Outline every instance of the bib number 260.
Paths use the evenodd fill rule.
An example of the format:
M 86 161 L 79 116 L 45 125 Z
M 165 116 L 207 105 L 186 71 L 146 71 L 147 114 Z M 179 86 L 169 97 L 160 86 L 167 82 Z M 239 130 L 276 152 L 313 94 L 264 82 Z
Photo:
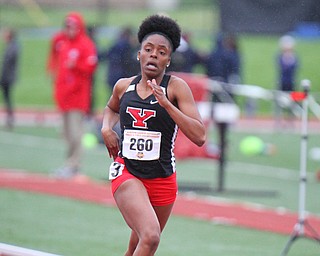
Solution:
M 153 148 L 153 141 L 150 139 L 145 139 L 147 140 L 140 138 L 141 139 L 131 138 L 130 141 L 131 142 L 130 146 L 130 150 L 147 151 L 151 151 Z

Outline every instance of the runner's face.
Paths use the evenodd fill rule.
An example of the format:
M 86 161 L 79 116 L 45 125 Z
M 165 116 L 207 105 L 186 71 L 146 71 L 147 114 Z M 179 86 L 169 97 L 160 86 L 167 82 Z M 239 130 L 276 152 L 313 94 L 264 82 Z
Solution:
M 140 52 L 139 50 L 138 57 L 140 58 L 141 68 L 141 72 L 146 74 L 151 77 L 155 77 L 159 75 L 164 73 L 167 65 L 170 64 L 171 56 L 171 52 L 172 52 L 170 43 L 167 38 L 161 35 L 157 34 L 150 35 L 142 42 Z

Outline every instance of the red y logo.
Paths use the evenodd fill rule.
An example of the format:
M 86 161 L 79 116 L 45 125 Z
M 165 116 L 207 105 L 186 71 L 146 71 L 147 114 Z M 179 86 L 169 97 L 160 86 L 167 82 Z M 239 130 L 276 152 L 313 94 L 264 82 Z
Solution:
M 152 117 L 155 117 L 156 115 L 156 111 L 152 110 L 142 109 L 141 108 L 127 107 L 126 112 L 127 113 L 128 113 L 132 116 L 134 120 L 133 123 L 133 127 L 142 128 L 147 128 L 147 124 L 146 121 Z

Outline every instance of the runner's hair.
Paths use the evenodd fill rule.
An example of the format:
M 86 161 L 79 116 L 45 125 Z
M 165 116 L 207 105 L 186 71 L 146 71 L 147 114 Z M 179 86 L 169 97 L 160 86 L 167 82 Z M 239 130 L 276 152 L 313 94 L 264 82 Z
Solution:
M 139 28 L 138 35 L 138 39 L 141 44 L 149 35 L 154 34 L 159 34 L 165 36 L 171 44 L 173 53 L 179 46 L 180 45 L 181 31 L 181 30 L 177 22 L 167 16 L 161 15 L 156 14 L 148 17 L 143 21 Z

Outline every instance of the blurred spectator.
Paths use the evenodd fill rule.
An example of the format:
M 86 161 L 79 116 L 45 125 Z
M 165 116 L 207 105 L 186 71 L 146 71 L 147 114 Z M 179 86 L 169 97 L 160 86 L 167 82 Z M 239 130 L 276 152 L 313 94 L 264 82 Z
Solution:
M 215 46 L 211 53 L 207 57 L 205 62 L 206 66 L 206 72 L 208 76 L 217 80 L 227 83 L 239 83 L 241 79 L 240 80 L 241 74 L 241 63 L 237 40 L 236 36 L 232 34 L 222 35 L 224 34 L 219 34 L 217 38 Z
M 278 65 L 279 71 L 279 82 L 278 80 L 279 87 L 278 89 L 282 91 L 288 91 L 290 92 L 295 90 L 295 79 L 296 73 L 298 66 L 298 60 L 297 56 L 295 52 L 295 41 L 293 37 L 289 36 L 286 35 L 281 38 L 279 44 L 280 48 L 280 52 L 277 58 Z
M 295 91 L 296 77 L 297 72 L 299 63 L 298 58 L 295 52 L 295 42 L 294 38 L 288 35 L 282 36 L 279 41 L 279 48 L 280 50 L 276 58 L 276 65 L 278 72 L 278 82 L 277 80 L 278 88 L 277 86 L 278 93 L 276 94 L 275 109 L 276 125 L 280 125 L 282 117 L 282 110 L 286 111 L 286 116 L 288 121 L 293 120 L 294 114 L 294 103 L 291 101 L 289 96 L 290 92 Z
M 217 37 L 216 42 L 212 50 L 208 55 L 205 60 L 206 72 L 207 75 L 212 78 L 221 81 L 226 82 L 227 78 L 227 76 L 225 70 L 225 51 L 223 43 L 223 37 L 220 33 Z
M 238 42 L 237 37 L 233 34 L 227 34 L 224 39 L 224 43 L 226 59 L 226 80 L 228 83 L 235 84 L 240 84 L 241 82 L 241 65 L 240 54 L 238 46 Z
M 214 95 L 213 100 L 215 102 L 220 102 L 226 100 L 229 96 L 233 97 L 230 86 L 227 86 L 228 83 L 233 84 L 239 84 L 241 81 L 241 68 L 240 53 L 238 48 L 237 39 L 235 35 L 231 34 L 219 34 L 216 40 L 216 43 L 212 51 L 205 59 L 205 63 L 206 71 L 207 75 L 213 79 L 223 82 L 225 85 L 226 92 L 223 92 L 221 95 L 219 94 Z
M 66 38 L 60 49 L 58 54 L 57 75 L 55 82 L 55 89 L 54 94 L 57 106 L 62 114 L 64 134 L 68 148 L 66 161 L 64 166 L 55 172 L 55 176 L 61 178 L 71 178 L 78 174 L 80 170 L 80 162 L 82 150 L 83 122 L 85 117 L 90 110 L 90 90 L 93 74 L 97 65 L 97 58 L 96 49 L 93 41 L 87 36 L 85 23 L 81 15 L 73 12 L 67 15 L 65 19 L 65 28 Z
M 190 38 L 190 34 L 186 33 L 184 33 L 181 38 L 180 45 L 177 49 L 172 55 L 170 65 L 166 70 L 169 71 L 192 73 L 195 66 L 202 63 L 202 59 L 200 54 L 191 46 Z
M 17 78 L 17 74 L 18 64 L 20 53 L 20 47 L 17 41 L 16 33 L 12 28 L 8 28 L 4 30 L 3 37 L 6 44 L 6 47 L 3 54 L 2 61 L 2 67 L 0 77 L 0 83 L 1 89 L 3 93 L 4 100 L 6 107 L 7 117 L 6 122 L 6 126 L 8 129 L 12 129 L 14 125 L 14 113 L 11 95 L 12 93 L 12 89 L 15 83 Z
M 131 28 L 125 26 L 121 31 L 118 37 L 112 46 L 108 49 L 103 51 L 99 51 L 99 61 L 101 62 L 105 61 L 108 62 L 108 68 L 107 73 L 106 82 L 110 87 L 111 91 L 115 84 L 120 78 L 129 77 L 136 74 L 136 71 L 140 69 L 139 63 L 136 58 L 137 58 L 137 49 L 134 44 L 133 35 Z

